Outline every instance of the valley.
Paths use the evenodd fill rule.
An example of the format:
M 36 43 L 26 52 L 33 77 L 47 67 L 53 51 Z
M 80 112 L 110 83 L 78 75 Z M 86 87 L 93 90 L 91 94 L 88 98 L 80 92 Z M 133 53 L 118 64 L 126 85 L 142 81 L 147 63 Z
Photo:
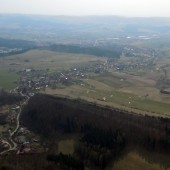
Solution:
M 51 170 L 55 169 L 64 170 L 92 170 L 96 169 L 115 170 L 139 170 L 143 169 L 164 170 L 170 170 L 169 158 L 170 148 L 170 77 L 169 18 L 128 18 L 108 16 L 103 17 L 91 16 L 87 17 L 45 16 L 16 15 L 0 15 L 0 135 L 0 169 L 18 170 L 22 169 L 29 170 Z

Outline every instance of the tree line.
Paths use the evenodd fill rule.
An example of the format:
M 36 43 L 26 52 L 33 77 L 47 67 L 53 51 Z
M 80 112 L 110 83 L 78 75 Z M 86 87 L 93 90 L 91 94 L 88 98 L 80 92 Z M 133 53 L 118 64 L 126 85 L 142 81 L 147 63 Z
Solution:
M 7 105 L 16 104 L 16 103 L 21 101 L 23 98 L 22 96 L 16 94 L 10 93 L 9 93 L 6 91 L 2 89 L 0 91 L 0 106 Z
M 83 47 L 76 45 L 78 46 L 74 45 L 70 45 L 54 44 L 50 46 L 49 49 L 55 51 L 61 52 L 72 53 L 84 54 L 93 55 L 101 57 L 105 56 L 106 57 L 120 57 L 120 56 L 122 53 L 122 48 L 118 46 L 114 46 L 114 47 L 107 49 L 109 48 L 93 47 Z
M 3 47 L 1 48 L 6 50 L 4 51 L 8 51 L 8 49 L 13 49 L 17 48 L 21 50 L 15 51 L 10 51 L 6 53 L 0 53 L 0 57 L 8 56 L 11 55 L 20 54 L 32 49 L 36 48 L 36 46 L 35 42 L 31 41 L 21 40 L 14 39 L 10 39 L 0 38 L 0 47 Z

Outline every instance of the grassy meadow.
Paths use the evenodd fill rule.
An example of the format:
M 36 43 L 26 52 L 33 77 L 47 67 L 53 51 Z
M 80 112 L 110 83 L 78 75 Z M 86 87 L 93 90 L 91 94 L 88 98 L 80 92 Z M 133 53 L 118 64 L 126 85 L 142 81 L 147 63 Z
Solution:
M 93 88 L 90 86 L 84 87 L 77 85 L 72 85 L 74 86 L 66 87 L 66 88 L 51 90 L 53 89 L 46 89 L 45 93 L 55 95 L 60 95 L 67 96 L 73 98 L 80 98 L 84 100 L 85 100 L 106 106 L 114 107 L 120 109 L 131 111 L 141 114 L 146 114 L 159 116 L 170 117 L 170 112 L 169 114 L 170 106 L 168 103 L 164 103 L 159 101 L 151 100 L 146 98 L 146 99 L 130 93 L 127 93 L 114 90 L 104 85 L 103 86 L 104 90 Z
M 16 81 L 17 81 L 19 77 L 15 72 L 11 72 L 2 70 L 0 70 L 0 89 L 2 88 L 6 90 L 9 90 L 15 88 L 17 86 Z
M 0 67 L 3 70 L 12 69 L 18 71 L 18 70 L 22 70 L 28 68 L 41 69 L 45 69 L 49 68 L 52 71 L 67 69 L 68 69 L 75 66 L 79 66 L 88 65 L 90 61 L 104 60 L 104 58 L 100 58 L 95 56 L 83 54 L 79 54 L 65 53 L 56 52 L 45 50 L 31 50 L 25 53 L 6 57 L 5 56 L 2 60 L 1 58 Z

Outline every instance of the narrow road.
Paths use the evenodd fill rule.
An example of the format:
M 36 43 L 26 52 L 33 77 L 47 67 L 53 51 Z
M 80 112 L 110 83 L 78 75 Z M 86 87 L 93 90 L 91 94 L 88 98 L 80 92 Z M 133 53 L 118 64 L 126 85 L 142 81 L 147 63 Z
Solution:
M 29 96 L 25 95 L 22 93 L 20 93 L 22 97 L 23 96 L 27 98 L 21 105 L 19 109 L 19 110 L 16 121 L 16 128 L 11 132 L 10 133 L 9 141 L 13 144 L 12 145 L 7 141 L 3 140 L 2 142 L 7 144 L 8 146 L 9 144 L 9 149 L 6 150 L 0 153 L 0 155 L 1 155 L 13 150 L 16 150 L 17 146 L 17 144 L 13 139 L 13 137 L 18 130 L 20 126 L 20 121 L 19 121 L 22 110 L 22 108 L 25 104 L 26 105 L 30 98 Z

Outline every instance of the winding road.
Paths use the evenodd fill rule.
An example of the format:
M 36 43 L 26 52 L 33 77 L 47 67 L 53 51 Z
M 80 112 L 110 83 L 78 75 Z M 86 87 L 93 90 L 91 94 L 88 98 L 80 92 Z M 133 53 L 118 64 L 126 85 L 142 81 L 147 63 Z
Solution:
M 13 137 L 18 130 L 20 126 L 20 121 L 19 121 L 23 106 L 27 104 L 30 98 L 29 96 L 25 95 L 22 93 L 20 93 L 20 95 L 27 98 L 21 105 L 19 109 L 19 110 L 16 121 L 16 128 L 11 132 L 9 132 L 9 136 L 8 140 L 11 142 L 5 141 L 7 140 L 2 140 L 2 143 L 6 144 L 10 147 L 8 149 L 1 152 L 0 151 L 0 155 L 2 155 L 10 151 L 15 150 L 16 150 L 17 146 L 17 144 L 13 139 Z

